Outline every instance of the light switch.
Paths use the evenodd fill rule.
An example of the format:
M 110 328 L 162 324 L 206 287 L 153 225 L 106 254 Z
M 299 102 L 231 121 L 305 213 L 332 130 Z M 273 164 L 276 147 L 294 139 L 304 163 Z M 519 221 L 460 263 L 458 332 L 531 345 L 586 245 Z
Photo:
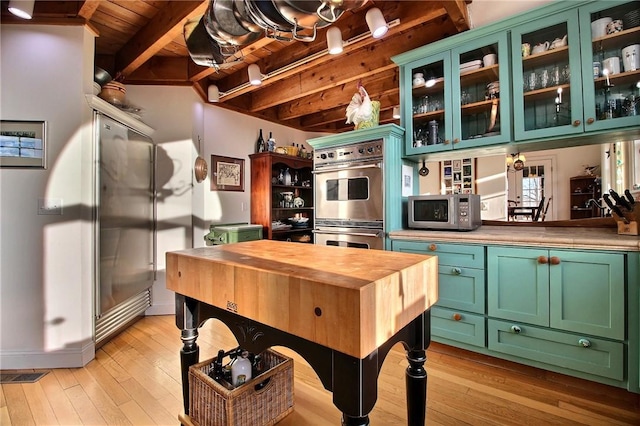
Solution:
M 63 207 L 63 200 L 60 198 L 38 198 L 38 215 L 62 215 Z

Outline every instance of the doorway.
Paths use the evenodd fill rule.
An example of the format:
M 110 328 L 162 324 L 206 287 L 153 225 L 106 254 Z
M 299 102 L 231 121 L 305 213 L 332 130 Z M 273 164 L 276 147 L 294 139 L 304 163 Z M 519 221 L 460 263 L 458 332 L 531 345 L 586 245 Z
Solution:
M 514 215 L 508 219 L 513 220 L 531 221 L 538 217 L 538 220 L 553 220 L 554 216 L 554 212 L 552 200 L 554 191 L 553 164 L 554 162 L 552 158 L 537 158 L 528 158 L 524 166 L 521 170 L 508 169 L 507 178 L 507 195 L 508 211 L 514 211 L 514 207 L 521 210 L 516 211 L 528 211 L 532 214 L 526 214 Z M 536 211 L 540 208 L 539 212 Z

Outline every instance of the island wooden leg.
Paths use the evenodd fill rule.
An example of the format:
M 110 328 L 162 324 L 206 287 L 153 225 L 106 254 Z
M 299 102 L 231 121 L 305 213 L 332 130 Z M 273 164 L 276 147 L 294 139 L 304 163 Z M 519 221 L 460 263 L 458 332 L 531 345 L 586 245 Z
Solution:
M 183 402 L 185 414 L 189 415 L 189 367 L 199 362 L 199 348 L 196 342 L 198 335 L 198 326 L 199 302 L 176 293 L 176 325 L 181 331 L 181 338 L 183 346 L 180 352 L 182 385 L 183 391 Z
M 426 351 L 422 350 L 412 350 L 407 352 L 407 357 L 409 364 L 406 371 L 406 384 L 407 404 L 408 426 L 425 426 L 426 408 L 427 386 L 427 373 L 424 364 L 426 360 Z
M 189 415 L 189 384 L 188 380 L 189 376 L 189 367 L 199 362 L 199 347 L 196 342 L 198 335 L 197 329 L 189 329 L 187 330 L 182 330 L 181 338 L 183 342 L 183 347 L 180 352 L 181 366 L 181 373 L 183 392 L 183 402 L 185 414 Z

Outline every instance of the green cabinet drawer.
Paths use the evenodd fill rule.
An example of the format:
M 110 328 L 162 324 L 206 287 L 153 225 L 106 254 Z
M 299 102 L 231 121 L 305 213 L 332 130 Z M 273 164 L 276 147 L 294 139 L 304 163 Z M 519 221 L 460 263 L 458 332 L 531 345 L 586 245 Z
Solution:
M 483 316 L 471 314 L 465 312 L 448 309 L 435 306 L 431 308 L 431 333 L 432 337 L 439 338 L 481 347 L 485 347 L 485 321 Z
M 485 260 L 484 251 L 484 246 L 454 244 L 431 242 L 405 241 L 395 240 L 392 242 L 393 251 L 416 253 L 434 255 L 438 256 L 438 261 L 439 265 L 447 265 L 461 267 L 484 269 Z
M 624 380 L 624 344 L 591 337 L 549 330 L 519 323 L 493 320 L 488 319 L 488 346 L 490 350 L 550 365 L 581 372 L 618 380 Z
M 480 269 L 443 265 L 439 265 L 439 281 L 438 288 L 439 296 L 437 304 L 439 306 L 462 310 L 482 314 L 484 314 L 485 308 L 485 282 L 484 269 Z

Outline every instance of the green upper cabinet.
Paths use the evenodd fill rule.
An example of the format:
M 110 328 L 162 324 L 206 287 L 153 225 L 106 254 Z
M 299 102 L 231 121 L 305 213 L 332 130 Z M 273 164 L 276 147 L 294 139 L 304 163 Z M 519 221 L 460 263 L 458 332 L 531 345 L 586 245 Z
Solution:
M 625 70 L 622 59 L 624 47 L 640 40 L 640 26 L 607 35 L 592 34 L 592 23 L 602 18 L 622 19 L 625 13 L 637 8 L 637 2 L 594 2 L 574 10 L 570 10 L 519 26 L 511 30 L 514 107 L 514 134 L 516 140 L 536 139 L 581 134 L 585 132 L 616 129 L 640 124 L 636 108 L 625 107 L 625 100 L 634 101 L 638 90 L 636 84 L 640 78 L 640 71 Z M 603 76 L 602 72 L 611 62 L 616 65 L 609 65 L 609 76 Z M 525 44 L 531 47 L 531 54 L 523 53 Z
M 405 156 L 423 156 L 433 153 L 516 142 L 566 146 L 566 139 L 581 140 L 591 143 L 615 130 L 617 136 L 636 137 L 640 128 L 640 68 L 637 63 L 640 53 L 631 46 L 640 44 L 640 24 L 629 17 L 638 7 L 638 1 L 607 0 L 603 1 L 555 1 L 498 22 L 461 33 L 393 57 L 400 69 L 401 124 L 405 129 Z M 623 30 L 611 29 L 610 34 L 598 23 L 607 18 L 622 21 Z M 604 34 L 591 32 L 593 28 L 603 28 Z M 486 60 L 491 54 L 496 54 L 495 62 Z M 523 54 L 524 46 L 530 46 L 530 50 Z M 606 68 L 608 75 L 601 74 Z
M 546 19 L 525 24 L 513 29 L 511 34 L 514 108 L 514 133 L 517 140 L 583 133 L 582 94 L 582 83 L 578 18 L 577 11 L 572 10 Z M 529 51 L 525 53 L 525 45 Z
M 408 155 L 484 146 L 507 142 L 511 139 L 509 61 L 507 32 L 481 37 L 450 50 L 446 50 L 411 62 L 401 67 L 401 91 L 403 99 L 404 122 L 406 126 L 406 151 Z
M 640 104 L 638 100 L 640 93 L 640 45 L 640 24 L 637 20 L 637 12 L 640 8 L 639 2 L 608 1 L 595 3 L 579 8 L 579 17 L 581 37 L 584 108 L 584 121 L 586 130 L 608 130 L 640 125 Z M 623 20 L 623 25 L 628 24 L 636 25 L 611 34 L 601 35 L 597 31 L 599 19 Z M 629 14 L 634 12 L 636 17 L 634 22 L 630 22 Z M 596 77 L 593 63 L 597 63 L 599 71 Z M 610 75 L 603 74 L 605 68 Z M 592 22 L 596 33 L 592 32 Z

